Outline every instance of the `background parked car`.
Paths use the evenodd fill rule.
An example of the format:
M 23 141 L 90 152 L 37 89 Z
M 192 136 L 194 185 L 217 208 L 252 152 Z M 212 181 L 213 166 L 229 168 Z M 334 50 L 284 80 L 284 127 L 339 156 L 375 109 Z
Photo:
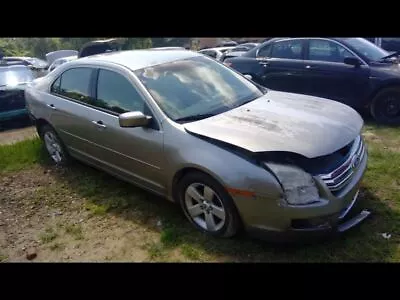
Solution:
M 220 61 L 224 53 L 234 48 L 235 47 L 230 46 L 228 47 L 219 47 L 202 49 L 198 52 L 208 56 Z
M 77 56 L 70 56 L 68 57 L 64 57 L 57 59 L 52 63 L 48 69 L 49 72 L 53 71 L 54 69 L 63 64 L 70 61 L 74 60 L 78 58 Z
M 258 43 L 244 43 L 229 50 L 224 52 L 220 59 L 221 62 L 225 61 L 225 59 L 229 58 L 236 57 L 240 56 L 257 46 L 260 44 Z
M 19 65 L 10 65 L 6 63 L 2 63 L 0 66 L 0 120 L 1 122 L 13 119 L 27 117 L 27 111 L 25 107 L 25 99 L 24 92 L 26 85 L 34 79 L 34 74 L 27 66 Z
M 76 50 L 58 50 L 56 51 L 50 52 L 45 55 L 46 56 L 46 60 L 49 65 L 49 66 L 56 60 L 61 58 L 74 56 L 78 56 L 78 51 Z
M 226 59 L 225 63 L 229 66 L 244 74 L 250 75 L 254 81 L 267 87 L 276 90 L 322 97 L 342 102 L 358 110 L 368 109 L 376 121 L 383 123 L 400 124 L 400 69 L 396 59 L 396 54 L 392 54 L 362 38 L 274 38 L 256 47 L 239 57 Z
M 21 64 L 26 66 L 30 68 L 32 70 L 33 74 L 36 78 L 39 77 L 46 75 L 49 64 L 45 61 L 41 59 L 33 57 L 17 57 L 10 56 L 6 57 L 2 58 L 3 61 L 17 64 Z

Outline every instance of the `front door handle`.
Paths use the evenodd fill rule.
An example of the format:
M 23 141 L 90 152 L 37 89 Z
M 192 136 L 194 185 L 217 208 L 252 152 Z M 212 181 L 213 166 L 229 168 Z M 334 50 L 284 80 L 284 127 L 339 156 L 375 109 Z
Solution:
M 319 68 L 317 66 L 307 65 L 306 64 L 305 68 L 310 70 L 314 70 Z
M 54 110 L 56 110 L 56 107 L 52 104 L 47 104 L 48 107 Z
M 268 65 L 271 64 L 267 61 L 260 61 L 259 64 L 263 66 L 264 67 L 270 66 Z
M 101 128 L 106 128 L 107 126 L 101 121 L 94 121 L 93 119 L 92 123 Z

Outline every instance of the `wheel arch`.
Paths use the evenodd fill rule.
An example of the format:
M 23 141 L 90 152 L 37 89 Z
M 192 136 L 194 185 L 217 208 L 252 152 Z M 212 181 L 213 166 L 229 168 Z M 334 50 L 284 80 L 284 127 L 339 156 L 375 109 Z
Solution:
M 180 180 L 186 175 L 191 172 L 197 172 L 202 173 L 210 177 L 220 184 L 223 188 L 226 188 L 226 186 L 222 180 L 217 176 L 208 170 L 207 170 L 200 166 L 194 165 L 189 165 L 181 168 L 177 171 L 175 173 L 172 180 L 171 185 L 171 194 L 173 202 L 178 203 L 178 188 Z
M 371 105 L 376 96 L 383 90 L 387 88 L 399 87 L 400 89 L 400 79 L 391 79 L 393 80 L 389 80 L 385 81 L 375 88 L 371 94 L 369 95 L 368 100 L 366 107 L 369 108 L 370 108 Z

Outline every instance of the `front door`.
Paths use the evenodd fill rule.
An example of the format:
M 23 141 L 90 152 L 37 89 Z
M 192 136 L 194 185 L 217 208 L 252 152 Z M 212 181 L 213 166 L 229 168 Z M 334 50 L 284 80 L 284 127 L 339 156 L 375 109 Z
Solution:
M 120 128 L 118 115 L 125 112 L 132 111 L 140 111 L 147 115 L 152 115 L 151 111 L 143 98 L 129 79 L 122 74 L 113 70 L 99 69 L 96 84 L 96 97 L 94 105 L 97 109 L 95 109 L 90 113 L 91 129 L 93 136 L 93 141 L 97 146 L 96 156 L 106 165 L 140 185 L 147 187 L 159 193 L 163 193 L 166 186 L 163 174 L 164 170 L 163 141 L 163 133 L 158 123 L 154 119 L 150 126 L 134 128 Z
M 349 65 L 344 63 L 345 57 L 354 57 L 356 56 L 340 44 L 338 42 L 324 39 L 310 39 L 307 47 L 304 77 L 307 83 L 306 88 L 306 94 L 335 100 L 356 108 L 360 106 L 365 97 L 368 90 L 369 70 L 369 66 L 365 64 L 358 66 Z

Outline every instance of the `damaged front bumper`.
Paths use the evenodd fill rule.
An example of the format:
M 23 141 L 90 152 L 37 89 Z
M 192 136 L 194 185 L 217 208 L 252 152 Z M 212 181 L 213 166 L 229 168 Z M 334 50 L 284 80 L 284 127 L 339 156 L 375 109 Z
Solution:
M 359 193 L 357 191 L 352 201 L 350 206 L 345 208 L 341 213 L 315 218 L 303 219 L 303 228 L 291 228 L 284 231 L 270 230 L 260 227 L 250 226 L 248 229 L 248 233 L 252 236 L 260 239 L 273 241 L 276 242 L 286 242 L 311 241 L 321 238 L 332 237 L 347 231 L 361 223 L 372 213 L 363 207 L 363 203 L 362 199 L 358 198 Z M 300 222 L 297 222 L 297 226 L 299 227 Z
M 312 240 L 318 238 L 327 237 L 345 232 L 356 226 L 366 219 L 371 213 L 365 208 L 362 194 L 360 197 L 360 184 L 367 167 L 368 154 L 366 152 L 359 166 L 347 185 L 338 194 L 334 195 L 325 184 L 320 183 L 321 202 L 315 205 L 297 206 L 288 206 L 282 207 L 274 213 L 281 218 L 276 218 L 274 222 L 261 222 L 247 224 L 247 230 L 252 236 L 266 240 L 280 241 L 284 242 Z

